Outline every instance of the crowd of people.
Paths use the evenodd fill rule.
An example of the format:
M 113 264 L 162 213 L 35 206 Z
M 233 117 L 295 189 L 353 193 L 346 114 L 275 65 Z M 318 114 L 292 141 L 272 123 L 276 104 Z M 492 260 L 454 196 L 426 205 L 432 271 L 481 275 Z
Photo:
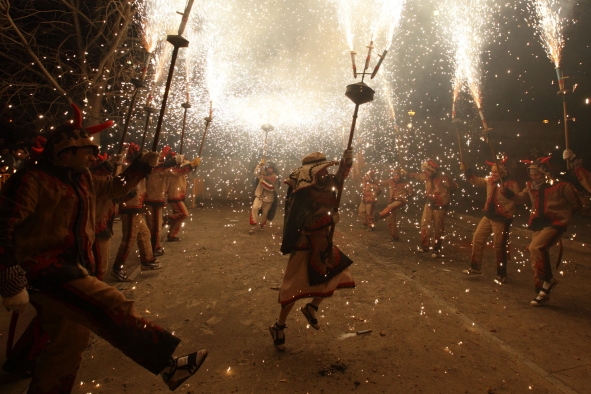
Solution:
M 185 204 L 188 172 L 200 165 L 200 158 L 190 161 L 166 147 L 160 152 L 147 152 L 131 142 L 124 154 L 101 155 L 91 137 L 112 123 L 83 128 L 80 111 L 75 107 L 75 119 L 56 128 L 45 138 L 37 139 L 31 148 L 15 152 L 11 166 L 14 170 L 0 192 L 0 295 L 5 308 L 18 314 L 30 303 L 38 312 L 29 335 L 23 335 L 4 365 L 6 370 L 16 370 L 23 365 L 22 349 L 40 348 L 42 352 L 35 354 L 29 393 L 70 392 L 91 331 L 105 339 L 135 362 L 154 374 L 160 374 L 170 389 L 174 390 L 197 371 L 209 353 L 204 349 L 179 357 L 172 356 L 180 340 L 163 328 L 141 317 L 121 292 L 103 281 L 107 271 L 115 281 L 130 281 L 125 269 L 133 244 L 138 243 L 141 270 L 158 270 L 162 266 L 156 258 L 164 254 L 163 242 L 180 242 L 179 231 L 188 214 Z M 339 206 L 344 183 L 353 165 L 353 152 L 348 148 L 340 161 L 329 161 L 321 151 L 305 155 L 300 166 L 283 181 L 287 186 L 281 252 L 289 256 L 278 298 L 280 309 L 277 319 L 268 329 L 277 350 L 286 350 L 285 335 L 286 321 L 297 300 L 310 299 L 300 310 L 311 328 L 321 329 L 316 314 L 322 300 L 333 295 L 336 289 L 356 287 L 349 268 L 353 262 L 333 244 L 334 230 L 340 219 Z M 492 234 L 497 266 L 496 282 L 504 284 L 508 281 L 509 239 L 517 203 L 530 206 L 529 226 L 533 233 L 529 248 L 536 296 L 529 304 L 536 307 L 546 304 L 558 282 L 553 276 L 549 250 L 560 241 L 573 215 L 581 206 L 579 194 L 571 183 L 554 179 L 549 170 L 547 157 L 527 162 L 529 180 L 522 189 L 507 171 L 506 159 L 490 162 L 489 176 L 478 176 L 462 162 L 459 168 L 468 183 L 487 190 L 483 214 L 473 235 L 470 266 L 462 272 L 467 275 L 482 275 L 482 257 L 487 240 Z M 386 220 L 391 241 L 399 241 L 398 215 L 416 193 L 409 179 L 424 183 L 424 203 L 417 251 L 438 258 L 442 252 L 445 218 L 458 185 L 450 176 L 443 174 L 437 162 L 429 159 L 421 163 L 421 172 L 411 173 L 399 167 L 392 168 L 388 179 L 380 180 L 372 169 L 363 176 L 359 210 L 363 226 L 371 232 L 380 220 Z M 276 166 L 263 158 L 253 171 L 258 181 L 249 213 L 250 235 L 260 232 L 275 215 L 280 185 Z M 591 192 L 591 175 L 572 151 L 567 149 L 563 154 L 582 186 Z M 111 269 L 109 254 L 114 218 L 118 214 L 122 224 L 122 237 Z M 387 206 L 378 213 L 375 208 L 383 188 L 388 188 Z M 332 166 L 339 166 L 334 174 L 327 170 Z M 169 228 L 166 237 L 161 233 L 166 224 Z M 167 203 L 171 205 L 166 216 L 164 210 Z
M 128 202 L 143 199 L 142 183 L 151 177 L 153 169 L 158 167 L 179 168 L 176 172 L 187 173 L 185 167 L 197 166 L 199 161 L 187 162 L 183 156 L 144 151 L 130 146 L 126 156 L 112 156 L 106 171 L 100 166 L 109 159 L 98 152 L 99 148 L 91 136 L 110 126 L 112 122 L 83 128 L 81 111 L 74 105 L 74 120 L 56 128 L 2 187 L 0 195 L 0 294 L 3 306 L 9 311 L 22 312 L 30 303 L 38 312 L 25 333 L 14 347 L 16 351 L 9 354 L 3 368 L 12 371 L 31 366 L 26 363 L 34 360 L 28 393 L 70 393 L 92 330 L 152 374 L 160 374 L 170 390 L 174 390 L 197 371 L 209 353 L 204 349 L 182 356 L 172 356 L 181 339 L 161 327 L 145 319 L 136 312 L 133 302 L 127 299 L 120 291 L 101 280 L 106 270 L 108 247 L 95 240 L 108 241 L 112 234 L 113 201 Z M 131 202 L 124 212 L 124 236 L 117 257 L 117 264 L 122 265 L 132 239 L 138 232 L 136 202 Z M 143 255 L 142 267 L 158 269 L 157 263 L 147 255 Z M 114 266 L 117 280 L 126 280 L 121 267 Z M 184 193 L 181 188 L 174 193 L 174 203 Z M 153 252 L 151 247 L 144 245 L 144 253 Z M 138 244 L 147 244 L 147 237 L 142 237 Z M 40 354 L 27 351 L 41 348 Z M 174 232 L 168 239 L 174 241 Z
M 518 204 L 526 204 L 530 211 L 528 226 L 532 233 L 529 249 L 536 296 L 529 304 L 533 306 L 541 306 L 550 301 L 550 294 L 558 282 L 552 272 L 552 262 L 550 258 L 550 248 L 561 243 L 561 238 L 567 229 L 573 214 L 583 206 L 580 194 L 571 182 L 556 180 L 550 172 L 549 157 L 520 161 L 526 163 L 529 180 L 522 189 L 517 181 L 510 176 L 505 159 L 487 163 L 490 167 L 490 174 L 484 177 L 478 176 L 464 163 L 460 163 L 460 170 L 466 181 L 474 186 L 486 189 L 486 198 L 482 216 L 473 235 L 470 267 L 462 271 L 465 275 L 482 275 L 482 259 L 487 240 L 492 234 L 497 268 L 496 283 L 503 284 L 507 283 L 511 226 Z M 413 191 L 406 177 L 425 183 L 425 203 L 420 224 L 420 245 L 417 251 L 421 253 L 430 253 L 434 259 L 440 256 L 444 234 L 444 221 L 454 191 L 458 189 L 458 184 L 449 177 L 440 174 L 438 164 L 431 159 L 421 164 L 421 173 L 407 173 L 404 169 L 394 168 L 390 179 L 379 181 L 371 169 L 362 179 L 361 203 L 359 211 L 363 225 L 371 231 L 379 220 L 389 217 L 388 226 L 392 241 L 399 241 L 395 211 L 406 205 Z M 567 161 L 582 187 L 591 192 L 591 173 L 583 167 L 572 150 L 566 149 L 563 153 L 563 159 Z M 387 186 L 390 192 L 387 207 L 374 217 L 373 211 L 382 186 Z M 556 264 L 560 265 L 561 253 Z

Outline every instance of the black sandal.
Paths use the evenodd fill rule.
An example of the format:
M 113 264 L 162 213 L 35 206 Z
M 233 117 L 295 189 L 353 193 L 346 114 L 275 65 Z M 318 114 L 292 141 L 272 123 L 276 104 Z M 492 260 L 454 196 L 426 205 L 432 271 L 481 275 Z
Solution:
M 168 386 L 171 391 L 173 391 L 189 378 L 195 374 L 204 362 L 208 354 L 207 349 L 202 349 L 202 350 L 171 360 L 170 365 L 162 373 L 162 377 L 164 381 Z
M 320 328 L 318 321 L 310 312 L 307 307 L 311 307 L 316 313 L 318 311 L 318 307 L 312 303 L 308 303 L 303 307 L 300 308 L 301 311 L 306 318 L 308 322 L 314 329 L 319 330 Z
M 113 270 L 111 273 L 112 278 L 113 278 L 119 282 L 130 282 L 130 280 L 128 276 L 124 270 Z
M 269 330 L 271 334 L 273 341 L 274 345 L 277 349 L 281 351 L 285 351 L 286 347 L 285 346 L 285 335 L 283 331 L 286 327 L 286 325 L 280 325 L 276 322 L 274 325 L 269 327 Z
M 141 263 L 141 269 L 142 271 L 147 270 L 157 270 L 162 268 L 162 266 L 160 265 L 158 260 L 155 259 L 146 263 Z

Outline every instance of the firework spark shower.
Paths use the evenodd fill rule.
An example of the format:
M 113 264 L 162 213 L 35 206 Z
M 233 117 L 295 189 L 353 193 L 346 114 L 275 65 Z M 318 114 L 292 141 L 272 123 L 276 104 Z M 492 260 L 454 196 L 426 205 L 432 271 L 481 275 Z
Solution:
M 396 112 L 400 127 L 412 123 L 414 128 L 419 127 L 418 119 L 445 120 L 450 112 L 450 97 L 466 90 L 480 108 L 487 107 L 483 101 L 483 91 L 489 92 L 486 82 L 491 46 L 503 44 L 508 38 L 499 36 L 499 28 L 505 17 L 523 21 L 523 13 L 533 16 L 524 3 L 509 5 L 496 0 L 449 0 L 442 2 L 432 0 L 364 1 L 347 0 L 284 2 L 237 0 L 220 1 L 204 0 L 194 10 L 186 33 L 191 45 L 180 57 L 191 57 L 178 65 L 186 68 L 175 77 L 170 99 L 170 115 L 163 139 L 173 147 L 177 143 L 183 112 L 180 104 L 186 101 L 187 87 L 190 92 L 192 109 L 188 114 L 187 154 L 198 147 L 205 117 L 213 100 L 215 118 L 204 152 L 215 152 L 233 156 L 249 163 L 261 154 L 263 135 L 260 128 L 265 123 L 273 124 L 275 130 L 269 137 L 270 156 L 298 158 L 313 149 L 337 156 L 342 148 L 342 131 L 350 123 L 350 103 L 344 95 L 345 87 L 352 82 L 350 52 L 357 49 L 365 58 L 365 48 L 372 38 L 377 51 L 390 48 L 375 85 L 379 87 L 373 104 L 360 108 L 358 128 L 364 148 L 390 146 L 390 133 L 379 133 L 380 128 L 392 127 L 391 113 Z M 183 10 L 184 0 L 173 3 L 168 2 L 162 14 L 152 11 L 154 21 L 144 21 L 147 27 L 158 26 L 160 41 L 181 18 L 173 12 Z M 154 65 L 166 64 L 165 43 L 155 49 Z M 146 10 L 156 10 L 164 2 L 152 0 L 144 2 Z M 158 105 L 160 85 L 164 82 L 160 79 L 154 86 L 154 106 Z M 428 129 L 423 134 L 414 134 L 415 143 L 420 138 L 431 140 Z M 172 22 L 158 21 L 165 11 Z M 418 113 L 413 121 L 405 115 L 411 110 Z M 157 76 L 162 67 L 154 67 Z

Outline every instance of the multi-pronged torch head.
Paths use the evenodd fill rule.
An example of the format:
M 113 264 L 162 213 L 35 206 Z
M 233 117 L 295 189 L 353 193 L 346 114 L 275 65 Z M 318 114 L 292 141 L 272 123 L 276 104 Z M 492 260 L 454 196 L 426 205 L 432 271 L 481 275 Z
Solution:
M 375 91 L 368 86 L 363 82 L 357 82 L 359 83 L 352 84 L 347 86 L 345 95 L 352 101 L 356 104 L 359 105 L 369 102 L 373 101 L 374 97 Z

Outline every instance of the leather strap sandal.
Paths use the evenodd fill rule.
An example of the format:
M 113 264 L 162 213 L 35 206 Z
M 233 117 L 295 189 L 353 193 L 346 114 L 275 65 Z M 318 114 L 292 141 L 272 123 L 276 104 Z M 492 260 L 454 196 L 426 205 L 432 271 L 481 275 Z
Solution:
M 314 329 L 319 330 L 320 328 L 318 321 L 312 313 L 308 308 L 311 308 L 314 312 L 318 312 L 318 307 L 315 305 L 311 303 L 307 303 L 305 306 L 300 308 L 301 311 L 306 318 L 308 322 Z
M 156 261 L 155 259 L 151 261 L 146 263 L 141 263 L 141 270 L 157 270 L 162 268 L 157 259 Z
M 111 277 L 118 281 L 119 282 L 129 282 L 130 280 L 128 276 L 124 270 L 113 270 L 111 273 Z
M 269 327 L 269 330 L 276 348 L 281 351 L 285 351 L 286 347 L 285 346 L 285 335 L 283 330 L 286 328 L 286 325 L 280 325 L 276 322 L 274 325 Z

